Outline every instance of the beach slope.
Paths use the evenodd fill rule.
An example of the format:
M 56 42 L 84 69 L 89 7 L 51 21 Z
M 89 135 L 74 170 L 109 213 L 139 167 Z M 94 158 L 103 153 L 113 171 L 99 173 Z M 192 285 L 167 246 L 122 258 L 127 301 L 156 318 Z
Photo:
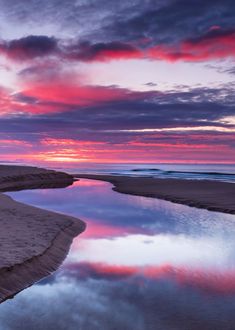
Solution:
M 1 302 L 53 272 L 59 266 L 66 256 L 73 239 L 85 229 L 85 225 L 81 220 L 68 216 L 44 210 L 17 202 L 4 194 L 0 193 L 0 251 L 1 255 L 0 264 L 0 302 Z M 0 166 L 0 191 L 8 191 L 33 188 L 60 187 L 65 187 L 69 185 L 73 182 L 73 178 L 65 173 L 50 171 L 34 167 L 8 166 Z

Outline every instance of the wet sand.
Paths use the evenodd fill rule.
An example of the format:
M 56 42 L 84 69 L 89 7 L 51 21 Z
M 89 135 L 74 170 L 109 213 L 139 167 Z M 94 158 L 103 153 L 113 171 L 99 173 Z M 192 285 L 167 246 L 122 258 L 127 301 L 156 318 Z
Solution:
M 0 251 L 1 255 L 0 264 L 0 302 L 1 302 L 46 276 L 58 268 L 66 256 L 73 239 L 85 229 L 85 224 L 81 220 L 68 216 L 51 212 L 17 202 L 0 192 Z M 73 178 L 67 174 L 33 167 L 4 166 L 0 166 L 0 191 L 8 191 L 37 188 L 52 188 L 65 187 L 73 183 Z
M 157 198 L 194 207 L 207 209 L 213 211 L 235 214 L 235 184 L 223 182 L 206 180 L 193 180 L 171 179 L 161 179 L 149 177 L 132 177 L 124 176 L 104 175 L 82 174 L 74 174 L 74 177 L 79 178 L 83 178 L 107 181 L 113 184 L 114 186 L 113 190 L 122 193 L 147 197 Z

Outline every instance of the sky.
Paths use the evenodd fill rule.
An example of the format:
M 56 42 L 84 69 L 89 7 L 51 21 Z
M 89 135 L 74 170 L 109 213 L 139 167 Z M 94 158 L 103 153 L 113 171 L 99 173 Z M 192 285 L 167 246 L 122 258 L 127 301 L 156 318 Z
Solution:
M 145 0 L 119 1 L 97 0 L 0 0 L 0 161 L 50 165 L 106 162 L 129 163 L 235 163 L 235 61 L 235 2 L 231 0 Z

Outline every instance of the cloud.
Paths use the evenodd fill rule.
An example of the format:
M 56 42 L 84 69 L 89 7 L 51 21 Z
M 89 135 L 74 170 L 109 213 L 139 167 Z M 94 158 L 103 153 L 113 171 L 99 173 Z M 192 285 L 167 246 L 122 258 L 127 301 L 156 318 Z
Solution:
M 52 37 L 42 36 L 35 36 L 31 35 L 23 38 L 9 41 L 2 41 L 0 44 L 0 53 L 7 56 L 11 59 L 19 61 L 20 60 L 31 60 L 39 57 L 43 57 L 52 55 L 58 52 L 56 39 Z
M 112 158 L 116 161 L 120 158 L 145 161 L 148 154 L 156 160 L 167 161 L 171 155 L 179 160 L 187 160 L 195 156 L 198 161 L 205 158 L 207 154 L 211 161 L 218 158 L 230 161 L 234 159 L 233 124 L 223 119 L 234 116 L 234 86 L 223 85 L 216 88 L 190 88 L 180 87 L 170 91 L 160 92 L 156 90 L 154 80 L 144 78 L 151 90 L 147 92 L 130 90 L 116 86 L 89 86 L 96 68 L 102 68 L 104 62 L 135 59 L 145 61 L 143 67 L 148 67 L 147 61 L 163 61 L 212 62 L 207 65 L 223 66 L 226 58 L 234 58 L 235 53 L 234 42 L 235 36 L 234 23 L 235 3 L 231 0 L 198 1 L 176 0 L 120 1 L 98 0 L 81 1 L 35 0 L 0 0 L 1 9 L 0 18 L 1 39 L 0 44 L 3 83 L 13 88 L 0 87 L 0 138 L 2 142 L 2 157 L 19 158 L 28 159 L 36 156 L 40 159 L 63 160 Z M 229 67 L 221 70 L 221 77 L 229 80 L 228 76 L 233 73 L 230 59 Z M 20 143 L 25 143 L 25 153 L 17 155 L 13 148 L 24 149 Z M 219 146 L 221 153 L 213 155 L 212 149 L 215 145 Z M 20 141 L 8 149 L 9 141 Z M 33 146 L 38 154 L 31 155 Z M 89 77 L 84 74 L 89 66 Z M 83 147 L 75 141 L 83 141 Z M 184 66 L 189 68 L 189 77 L 191 64 Z M 126 67 L 128 63 L 118 64 Z M 68 146 L 62 143 L 67 140 Z M 107 79 L 107 73 L 102 79 Z M 180 148 L 185 151 L 180 154 Z M 216 59 L 221 60 L 217 65 Z
M 81 263 L 70 263 L 64 266 L 63 269 L 62 274 L 82 280 L 89 278 L 101 280 L 103 279 L 113 281 L 131 278 L 133 282 L 137 284 L 141 283 L 141 277 L 143 281 L 150 279 L 154 281 L 156 286 L 159 280 L 169 280 L 177 283 L 185 287 L 195 288 L 198 290 L 207 294 L 230 295 L 235 295 L 235 279 L 233 271 L 207 271 L 200 269 L 188 269 L 184 267 L 178 267 L 168 264 L 157 266 L 144 266 L 140 267 L 136 266 L 116 265 L 100 263 L 79 262 Z
M 234 27 L 234 16 L 232 12 L 235 6 L 233 0 L 226 0 L 222 3 L 218 0 L 212 2 L 200 0 L 189 3 L 187 0 L 174 0 L 170 1 L 157 1 L 149 1 L 133 8 L 132 16 L 128 13 L 122 16 L 116 15 L 116 19 L 107 30 L 107 34 L 111 34 L 115 39 L 118 35 L 122 40 L 130 41 L 142 39 L 143 37 L 149 39 L 151 44 L 177 44 L 187 39 L 199 37 L 207 31 L 216 26 L 227 30 Z
M 132 92 L 127 89 L 121 88 L 112 87 L 92 86 L 86 86 L 72 83 L 64 80 L 64 81 L 38 83 L 33 84 L 32 82 L 29 86 L 25 86 L 24 90 L 19 94 L 18 93 L 17 97 L 28 97 L 32 99 L 37 99 L 40 103 L 49 104 L 57 104 L 59 113 L 59 103 L 66 109 L 66 104 L 69 108 L 69 106 L 75 106 L 79 107 L 97 105 L 101 103 L 108 103 L 113 101 L 137 99 L 141 98 L 146 93 L 136 92 Z
M 131 59 L 142 58 L 143 56 L 142 52 L 138 49 L 130 44 L 119 42 L 115 42 L 90 44 L 89 42 L 84 42 L 77 45 L 72 45 L 65 49 L 65 56 L 69 59 L 77 60 L 82 61 L 104 61 L 122 59 Z
M 154 91 L 139 92 L 112 86 L 96 86 L 82 85 L 70 76 L 58 76 L 57 82 L 48 80 L 43 73 L 40 81 L 29 80 L 24 83 L 21 91 L 17 93 L 5 88 L 1 88 L 2 98 L 0 129 L 2 134 L 1 140 L 6 142 L 2 147 L 5 151 L 4 160 L 17 158 L 39 162 L 46 161 L 96 161 L 100 159 L 107 160 L 138 160 L 145 161 L 147 156 L 152 155 L 154 161 L 160 154 L 162 161 L 167 161 L 166 157 L 174 157 L 186 160 L 196 156 L 199 162 L 207 157 L 214 161 L 218 160 L 230 161 L 234 160 L 234 125 L 232 119 L 234 115 L 234 85 L 222 85 L 218 88 L 191 88 L 178 89 L 164 92 Z M 19 154 L 19 146 L 14 145 L 10 148 L 6 148 L 8 140 L 16 140 L 23 141 L 27 147 L 21 149 Z M 213 153 L 215 145 L 220 148 L 220 155 Z M 32 147 L 35 151 L 32 155 Z
M 54 56 L 57 60 L 78 61 L 84 62 L 121 60 L 136 59 L 142 59 L 161 60 L 173 62 L 178 61 L 194 62 L 228 58 L 235 56 L 235 29 L 225 30 L 218 28 L 216 29 L 211 29 L 205 33 L 194 38 L 184 39 L 174 44 L 165 43 L 145 45 L 144 48 L 139 45 L 117 41 L 108 42 L 90 43 L 89 41 L 77 42 L 73 41 L 66 42 L 61 40 L 57 40 L 53 37 L 41 36 L 29 36 L 18 40 L 4 41 L 0 44 L 0 53 L 15 61 L 26 61 L 46 57 L 50 57 Z
M 204 61 L 216 59 L 221 59 L 235 56 L 235 30 L 223 30 L 219 28 L 211 30 L 205 34 L 195 38 L 183 40 L 181 43 L 175 46 L 168 45 L 164 45 L 156 46 L 150 49 L 149 50 L 149 56 L 156 59 L 163 60 L 171 61 L 172 62 L 181 60 L 191 62 Z
M 153 49 L 158 58 L 166 57 L 171 60 L 179 59 L 189 61 L 207 60 L 211 58 L 218 58 L 234 55 L 234 50 L 226 35 L 234 29 L 234 19 L 235 5 L 233 0 L 218 1 L 201 0 L 190 2 L 186 0 L 146 1 L 135 0 L 129 3 L 125 2 L 117 2 L 113 5 L 107 0 L 80 2 L 72 0 L 66 3 L 54 0 L 47 1 L 25 0 L 21 1 L 21 5 L 15 0 L 0 0 L 1 9 L 2 35 L 8 42 L 3 43 L 3 48 L 8 46 L 13 56 L 17 57 L 17 50 L 22 59 L 48 55 L 58 51 L 56 39 L 64 49 L 68 57 L 86 61 L 97 60 L 107 60 L 125 58 L 139 58 L 145 55 L 146 50 Z M 225 50 L 218 50 L 210 56 L 207 53 L 216 46 L 215 41 L 220 41 Z M 20 28 L 12 30 L 10 26 L 17 26 Z M 27 37 L 29 27 L 32 35 Z M 208 40 L 209 45 L 207 47 L 204 40 Z M 183 48 L 178 52 L 177 47 Z M 230 35 L 231 42 L 234 36 Z M 35 46 L 36 40 L 39 48 Z M 55 38 L 50 37 L 55 34 Z

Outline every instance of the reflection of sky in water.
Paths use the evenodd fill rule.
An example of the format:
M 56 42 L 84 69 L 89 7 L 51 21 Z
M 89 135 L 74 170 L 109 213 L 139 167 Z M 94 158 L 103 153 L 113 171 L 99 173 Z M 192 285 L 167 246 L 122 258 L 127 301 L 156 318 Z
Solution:
M 235 322 L 235 216 L 211 212 L 155 199 L 118 194 L 110 189 L 111 185 L 103 182 L 87 180 L 81 180 L 72 187 L 60 189 L 27 191 L 9 194 L 15 199 L 38 206 L 76 216 L 86 221 L 88 226 L 86 232 L 74 240 L 71 252 L 61 268 L 55 274 L 21 293 L 12 301 L 8 301 L 0 306 L 0 330 L 21 329 L 108 329 L 158 329 L 163 330 L 226 329 L 233 330 Z

